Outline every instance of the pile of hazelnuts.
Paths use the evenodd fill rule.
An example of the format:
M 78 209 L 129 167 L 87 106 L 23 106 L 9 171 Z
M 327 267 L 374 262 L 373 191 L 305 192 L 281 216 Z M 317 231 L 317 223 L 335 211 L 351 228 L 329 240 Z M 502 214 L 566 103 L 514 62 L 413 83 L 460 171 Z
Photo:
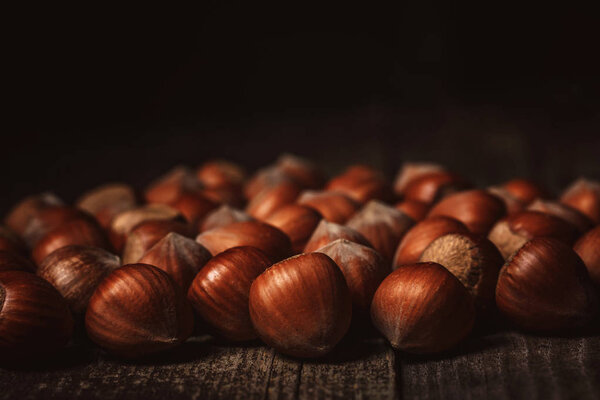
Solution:
M 413 353 L 434 353 L 450 349 L 470 334 L 476 320 L 500 312 L 514 325 L 526 331 L 557 333 L 582 328 L 598 319 L 600 284 L 600 183 L 584 179 L 576 180 L 554 201 L 539 184 L 520 178 L 492 187 L 475 189 L 467 180 L 441 166 L 428 163 L 404 163 L 393 183 L 368 165 L 353 165 L 328 181 L 313 162 L 291 155 L 285 155 L 249 177 L 239 165 L 223 160 L 208 161 L 195 170 L 178 166 L 147 186 L 140 197 L 128 184 L 112 183 L 88 191 L 71 206 L 50 192 L 24 198 L 8 213 L 0 230 L 0 352 L 5 359 L 54 354 L 71 341 L 75 329 L 84 330 L 90 340 L 107 351 L 120 357 L 140 357 L 174 347 L 192 336 L 195 323 L 230 342 L 260 339 L 282 353 L 299 357 L 319 357 L 331 351 L 347 332 L 352 322 L 372 324 L 396 349 Z

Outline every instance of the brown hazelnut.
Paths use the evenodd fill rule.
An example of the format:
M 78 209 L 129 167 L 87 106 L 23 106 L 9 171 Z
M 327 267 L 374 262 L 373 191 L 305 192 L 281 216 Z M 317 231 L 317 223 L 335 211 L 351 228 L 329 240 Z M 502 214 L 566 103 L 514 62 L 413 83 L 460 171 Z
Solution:
M 321 220 L 309 239 L 304 249 L 305 253 L 313 252 L 338 239 L 344 239 L 370 247 L 373 247 L 370 243 L 362 234 L 351 228 L 331 222 L 327 222 L 326 220 Z
M 445 170 L 442 166 L 433 163 L 417 162 L 407 162 L 402 165 L 395 179 L 394 186 L 394 193 L 399 196 L 404 196 L 405 189 L 412 181 L 421 176 L 433 172 L 440 172 Z
M 597 227 L 589 231 L 584 235 L 575 243 L 574 248 L 575 251 L 582 260 L 587 268 L 589 275 L 598 287 L 600 287 L 600 226 Z
M 139 261 L 141 263 L 153 265 L 166 272 L 170 275 L 174 282 L 178 284 L 186 294 L 193 279 L 198 272 L 212 256 L 208 250 L 193 240 L 173 232 L 166 235 L 147 251 Z
M 517 178 L 504 183 L 500 186 L 504 189 L 515 198 L 520 201 L 526 205 L 530 203 L 536 199 L 546 197 L 546 190 L 536 183 L 530 180 L 521 178 Z
M 373 200 L 368 203 L 348 221 L 346 225 L 360 233 L 372 244 L 373 248 L 379 252 L 389 265 L 399 242 L 404 235 L 413 224 L 413 220 L 405 214 L 394 208 L 378 201 Z
M 201 194 L 208 199 L 218 204 L 224 204 L 229 205 L 233 207 L 242 207 L 245 202 L 241 186 L 225 186 L 221 187 L 211 187 L 202 189 Z
M 200 192 L 202 186 L 194 174 L 189 168 L 182 166 L 177 166 L 172 169 L 151 183 L 146 189 L 144 193 L 144 197 L 148 203 L 166 204 L 170 204 L 178 199 L 183 192 Z
M 188 297 L 193 307 L 206 322 L 221 335 L 230 340 L 241 341 L 257 338 L 249 313 L 249 293 L 252 282 L 271 265 L 269 258 L 257 248 L 245 246 L 231 248 L 211 258 L 195 277 L 188 291 Z
M 208 213 L 200 225 L 198 231 L 202 232 L 236 222 L 250 221 L 254 219 L 244 211 L 232 207 L 225 204 Z
M 199 192 L 193 192 L 183 191 L 176 199 L 169 204 L 173 208 L 179 211 L 185 218 L 191 226 L 195 226 L 211 211 L 217 208 L 218 204 L 209 199 Z
M 155 220 L 170 220 L 183 221 L 183 218 L 179 212 L 173 208 L 169 206 L 161 204 L 149 204 L 125 211 L 117 215 L 112 221 L 109 233 L 109 237 L 113 246 L 117 252 L 121 252 L 125 244 L 126 239 L 130 232 L 139 224 L 146 221 Z
M 510 215 L 524 210 L 527 204 L 518 199 L 505 189 L 501 187 L 490 187 L 486 190 L 500 199 L 504 202 L 508 215 Z
M 326 186 L 326 190 L 343 193 L 354 200 L 362 204 L 374 199 L 387 201 L 392 199 L 392 192 L 390 186 L 382 174 L 378 171 L 370 167 L 362 165 L 356 165 L 348 168 L 341 174 L 330 180 Z
M 291 254 L 291 242 L 287 235 L 273 226 L 259 221 L 249 221 L 245 222 L 238 222 L 203 232 L 197 236 L 196 241 L 208 249 L 213 256 L 233 247 L 244 246 L 252 246 L 261 250 L 274 262 L 283 259 Z
M 103 249 L 88 246 L 70 245 L 61 248 L 55 251 L 43 260 L 36 273 L 55 287 L 66 300 L 74 314 L 82 316 L 86 309 L 90 299 L 96 288 L 105 277 L 121 265 L 119 257 Z
M 299 204 L 311 207 L 319 212 L 325 220 L 341 224 L 345 223 L 348 219 L 358 211 L 360 204 L 356 202 L 345 195 L 340 193 L 334 192 L 304 191 L 299 197 L 297 201 Z
M 112 219 L 121 212 L 134 208 L 137 203 L 135 192 L 131 186 L 121 183 L 110 183 L 98 187 L 87 192 L 78 199 L 76 203 L 76 207 L 94 216 L 103 228 L 108 228 Z
M 486 235 L 496 222 L 498 220 L 505 215 L 506 211 L 504 203 L 497 197 L 483 190 L 470 190 L 453 194 L 448 196 L 434 206 L 430 211 L 428 215 L 429 217 L 441 215 L 454 218 L 464 223 L 471 232 L 482 235 Z
M 38 358 L 51 355 L 65 346 L 73 334 L 74 322 L 66 302 L 58 292 L 49 283 L 33 274 L 21 271 L 2 271 L 0 275 L 0 349 L 3 361 L 11 360 L 22 362 L 31 358 Z
M 193 237 L 195 232 L 186 224 L 180 221 L 174 220 L 149 220 L 140 223 L 134 227 L 132 231 L 128 234 L 123 251 L 123 264 L 137 263 L 148 250 L 169 233 L 172 232 L 188 237 Z
M 278 159 L 275 164 L 277 168 L 300 184 L 303 188 L 316 189 L 320 188 L 323 184 L 324 181 L 323 174 L 315 164 L 308 160 L 291 154 L 283 154 Z
M 62 247 L 70 245 L 81 245 L 98 247 L 110 250 L 111 246 L 105 233 L 97 222 L 91 218 L 78 218 L 66 222 L 60 225 L 48 233 L 41 239 L 37 243 L 33 249 L 32 253 L 32 257 L 35 263 L 39 265 L 45 257 L 54 251 Z
M 23 255 L 27 255 L 28 251 L 26 246 L 24 242 L 14 233 L 4 226 L 0 226 L 0 251 L 5 251 L 19 254 Z
M 404 199 L 421 201 L 431 205 L 448 195 L 467 188 L 469 186 L 462 178 L 455 174 L 443 171 L 424 174 L 413 180 L 408 184 L 404 191 Z
M 598 298 L 583 262 L 571 248 L 560 241 L 550 238 L 535 238 L 525 244 L 508 260 L 500 272 L 496 293 L 496 302 L 498 307 L 513 323 L 526 330 L 551 332 L 568 330 L 585 326 L 592 320 L 598 309 Z
M 405 200 L 396 204 L 395 208 L 407 215 L 412 219 L 417 222 L 425 219 L 429 210 L 429 205 L 423 202 L 418 201 L 414 200 Z
M 246 174 L 243 168 L 236 164 L 225 160 L 212 160 L 206 162 L 196 169 L 196 178 L 206 187 L 211 188 L 234 186 L 238 186 L 242 185 L 246 177 Z
M 371 317 L 374 325 L 390 342 L 395 349 L 413 353 L 433 353 L 445 351 L 453 347 L 470 333 L 474 323 L 475 313 L 472 297 L 458 279 L 442 266 L 435 263 L 420 263 L 403 266 L 387 276 L 376 291 L 371 306 Z
M 264 189 L 275 185 L 283 181 L 287 181 L 291 180 L 295 180 L 282 170 L 273 165 L 259 170 L 247 181 L 244 187 L 243 192 L 246 199 L 251 199 Z
M 85 325 L 89 338 L 101 347 L 112 353 L 126 357 L 138 357 L 169 349 L 185 341 L 192 334 L 193 324 L 193 315 L 191 307 L 180 287 L 163 271 L 153 266 L 144 264 L 129 264 L 115 270 L 100 283 L 90 300 L 85 317 Z
M 18 253 L 8 251 L 0 250 L 0 272 L 5 271 L 13 270 L 17 270 L 29 272 L 35 272 L 35 266 L 29 260 Z
M 279 209 L 268 217 L 265 222 L 278 228 L 290 238 L 292 245 L 292 249 L 294 253 L 300 253 L 302 252 L 311 236 L 322 219 L 321 215 L 315 210 L 309 207 L 297 204 L 290 204 Z
M 504 262 L 503 258 L 497 248 L 485 237 L 468 233 L 450 233 L 436 239 L 427 246 L 420 258 L 420 262 L 433 262 L 441 264 L 460 280 L 460 281 L 474 297 L 475 305 L 482 310 L 489 308 L 493 305 L 498 274 Z
M 590 218 L 573 208 L 555 201 L 536 199 L 526 208 L 531 211 L 538 211 L 558 217 L 575 226 L 580 234 L 582 234 L 589 230 L 594 225 Z
M 432 242 L 439 237 L 449 233 L 467 233 L 468 229 L 463 223 L 453 218 L 440 216 L 425 219 L 409 229 L 400 242 L 397 248 L 392 264 L 394 269 L 402 265 L 417 263 L 426 247 Z
M 33 218 L 42 210 L 48 207 L 61 206 L 64 204 L 62 200 L 52 193 L 47 192 L 27 197 L 13 207 L 4 220 L 7 227 L 21 237 L 23 236 L 32 218 Z
M 600 182 L 593 181 L 582 178 L 575 182 L 565 190 L 560 199 L 561 203 L 571 206 L 587 216 L 596 224 L 600 224 Z
M 511 215 L 497 222 L 490 232 L 488 237 L 496 246 L 500 251 L 505 260 L 527 242 L 531 239 L 537 237 L 551 237 L 562 241 L 567 244 L 571 245 L 576 240 L 578 233 L 574 226 L 559 218 L 552 215 L 534 211 L 524 211 Z
M 321 253 L 309 253 L 295 256 L 273 265 L 255 279 L 250 289 L 249 302 L 249 309 L 252 322 L 259 336 L 264 342 L 285 354 L 298 357 L 317 357 L 328 353 L 342 339 L 350 325 L 352 313 L 351 297 L 343 275 L 338 266 L 327 256 Z
M 281 182 L 264 188 L 253 197 L 249 202 L 246 208 L 246 212 L 252 217 L 263 220 L 265 219 L 282 207 L 295 202 L 301 191 L 301 187 L 293 181 L 289 180 L 282 180 Z
M 24 240 L 30 248 L 34 248 L 39 241 L 52 231 L 67 222 L 78 219 L 82 219 L 90 221 L 94 221 L 93 217 L 83 211 L 67 206 L 49 206 L 37 212 L 35 216 L 30 219 L 29 223 L 22 236 Z
M 390 271 L 390 269 L 388 265 L 377 251 L 369 247 L 362 245 L 343 239 L 339 239 L 319 249 L 318 252 L 325 254 L 331 258 L 338 266 L 341 270 L 344 276 L 349 289 L 353 305 L 353 315 L 360 316 L 368 315 L 373 296 L 380 284 Z

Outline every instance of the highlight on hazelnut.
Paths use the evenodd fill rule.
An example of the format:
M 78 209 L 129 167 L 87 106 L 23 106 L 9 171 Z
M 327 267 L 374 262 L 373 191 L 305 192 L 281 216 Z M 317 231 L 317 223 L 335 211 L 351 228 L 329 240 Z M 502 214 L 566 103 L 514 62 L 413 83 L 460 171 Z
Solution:
M 258 219 L 264 220 L 279 209 L 289 204 L 294 203 L 296 199 L 299 195 L 302 189 L 297 183 L 291 180 L 282 180 L 281 182 L 264 188 L 255 195 L 249 202 L 246 208 L 246 212 L 251 216 Z
M 210 212 L 218 207 L 218 204 L 209 199 L 200 192 L 183 191 L 178 197 L 168 204 L 173 208 L 179 211 L 185 218 L 191 226 L 195 226 Z
M 16 270 L 28 272 L 35 272 L 35 266 L 31 262 L 31 261 L 18 253 L 2 250 L 0 250 L 0 272 L 5 271 Z
M 569 206 L 555 201 L 538 199 L 532 202 L 526 209 L 532 211 L 537 211 L 552 215 L 562 219 L 576 227 L 580 235 L 592 228 L 593 224 L 591 219 L 577 210 Z
M 23 237 L 26 230 L 31 220 L 42 210 L 48 207 L 60 206 L 64 205 L 63 201 L 54 194 L 49 192 L 45 192 L 35 195 L 29 196 L 18 203 L 11 209 L 5 218 L 5 224 L 12 232 L 16 233 L 19 237 Z
M 413 224 L 413 220 L 411 218 L 394 208 L 378 201 L 373 200 L 368 203 L 348 221 L 346 225 L 360 233 L 372 244 L 373 248 L 380 253 L 387 263 L 391 262 L 399 242 L 404 235 Z
M 417 200 L 428 204 L 432 204 L 451 194 L 467 188 L 471 186 L 458 175 L 443 171 L 424 174 L 412 180 L 404 190 L 404 198 L 410 200 Z
M 92 217 L 83 211 L 67 206 L 48 206 L 43 209 L 38 211 L 30 220 L 25 230 L 22 235 L 23 239 L 30 248 L 35 247 L 39 240 L 46 236 L 47 234 L 61 225 L 67 222 L 78 219 L 87 219 L 91 221 Z
M 497 197 L 483 190 L 470 190 L 449 195 L 433 206 L 428 215 L 429 217 L 438 216 L 446 216 L 454 218 L 464 223 L 471 232 L 480 235 L 486 235 L 496 222 L 505 215 L 506 211 L 504 203 Z
M 446 170 L 441 165 L 425 162 L 405 162 L 402 166 L 397 175 L 394 182 L 394 193 L 399 196 L 404 196 L 406 187 L 415 179 L 423 175 L 434 172 L 440 172 Z
M 598 287 L 600 287 L 600 225 L 589 231 L 584 235 L 575 243 L 574 248 L 575 251 L 582 260 L 587 268 L 589 275 Z
M 363 245 L 370 247 L 373 247 L 369 241 L 360 233 L 353 229 L 348 227 L 324 220 L 321 220 L 313 232 L 306 245 L 303 252 L 308 253 L 313 252 L 338 239 L 344 239 Z
M 413 221 L 417 222 L 425 219 L 429 210 L 429 205 L 423 202 L 414 200 L 403 200 L 395 205 L 395 208 L 409 216 Z
M 173 232 L 188 237 L 194 237 L 193 230 L 186 224 L 177 220 L 150 220 L 138 223 L 127 236 L 122 254 L 123 264 L 137 263 L 140 259 L 148 250 L 169 233 Z
M 44 259 L 37 270 L 37 274 L 55 287 L 66 300 L 70 308 L 75 315 L 83 315 L 91 297 L 97 287 L 102 280 L 121 265 L 119 257 L 103 249 L 95 247 L 75 245 L 69 245 L 56 250 Z
M 392 265 L 394 269 L 402 265 L 417 263 L 426 247 L 437 238 L 446 234 L 453 233 L 467 233 L 468 229 L 463 223 L 453 218 L 440 216 L 425 219 L 409 229 L 400 242 L 396 250 L 393 260 Z
M 329 353 L 343 337 L 350 326 L 352 314 L 352 304 L 349 290 L 340 268 L 327 256 L 321 253 L 309 253 L 295 256 L 282 261 L 272 266 L 256 278 L 250 289 L 249 302 L 250 316 L 254 327 L 261 339 L 279 352 L 296 357 L 318 357 Z
M 500 251 L 505 260 L 528 241 L 536 237 L 551 237 L 562 241 L 567 244 L 571 245 L 576 240 L 578 233 L 574 226 L 559 218 L 552 215 L 534 211 L 524 211 L 509 216 L 497 222 L 490 232 L 488 237 L 496 246 Z
M 37 265 L 48 255 L 60 248 L 70 245 L 80 245 L 93 246 L 110 250 L 111 248 L 108 238 L 98 223 L 92 218 L 79 218 L 63 223 L 51 231 L 38 241 L 32 252 L 32 257 Z
M 544 199 L 547 195 L 547 191 L 542 186 L 531 180 L 522 178 L 515 178 L 504 183 L 500 186 L 514 197 L 526 205 L 537 199 Z
M 264 189 L 275 185 L 283 181 L 295 181 L 292 177 L 281 169 L 274 165 L 257 170 L 245 184 L 243 190 L 244 197 L 248 200 L 251 199 Z
M 475 311 L 472 297 L 460 281 L 445 268 L 437 263 L 420 263 L 403 266 L 386 277 L 375 293 L 371 307 L 371 317 L 374 325 L 390 342 L 395 349 L 417 354 L 442 352 L 453 347 L 466 337 L 472 329 L 475 317 Z
M 201 232 L 227 225 L 236 222 L 241 222 L 250 221 L 255 219 L 243 211 L 225 204 L 208 213 L 200 225 L 198 231 Z
M 299 204 L 308 206 L 318 211 L 325 220 L 339 224 L 343 224 L 353 215 L 357 212 L 360 207 L 359 203 L 341 193 L 336 192 L 304 191 L 298 198 L 297 203 Z
M 596 316 L 598 309 L 598 297 L 591 280 L 582 261 L 570 247 L 562 242 L 551 238 L 535 238 L 525 244 L 508 260 L 500 272 L 496 292 L 496 302 L 499 309 L 509 320 L 523 329 L 541 332 L 558 332 L 576 329 L 587 325 Z
M 30 359 L 44 358 L 56 352 L 65 346 L 73 334 L 74 322 L 66 302 L 51 284 L 27 271 L 0 271 L 0 349 L 4 361 L 8 360 L 20 362 L 26 362 Z
M 183 342 L 191 335 L 193 327 L 193 315 L 191 307 L 180 287 L 163 271 L 156 267 L 145 264 L 129 264 L 115 270 L 100 283 L 90 300 L 85 316 L 85 325 L 89 338 L 98 345 L 109 352 L 120 356 L 132 358 L 155 353 L 169 349 Z
M 376 200 L 389 201 L 393 198 L 391 187 L 381 172 L 364 165 L 355 165 L 349 167 L 343 172 L 329 181 L 326 186 L 326 190 L 343 193 L 354 200 L 362 204 L 366 203 L 371 200 Z
M 83 194 L 76 202 L 76 207 L 94 216 L 99 223 L 104 228 L 108 228 L 113 218 L 118 214 L 124 211 L 134 208 L 137 204 L 137 199 L 134 189 L 129 185 L 122 183 L 110 183 L 102 185 Z
M 600 182 L 589 180 L 581 177 L 565 190 L 561 196 L 560 202 L 576 209 L 591 219 L 596 224 L 600 224 Z
M 290 239 L 285 233 L 271 225 L 258 221 L 249 221 L 245 222 L 239 222 L 220 227 L 207 231 L 201 233 L 196 237 L 196 241 L 207 249 L 214 256 L 232 247 L 245 246 L 250 246 L 258 248 L 262 251 L 274 262 L 281 260 L 289 256 L 292 252 Z
M 138 262 L 152 265 L 168 273 L 175 283 L 179 285 L 186 294 L 187 289 L 198 272 L 212 256 L 209 251 L 192 239 L 187 238 L 177 233 L 171 232 L 166 235 L 150 248 L 141 258 Z
M 309 207 L 297 204 L 290 204 L 279 209 L 263 221 L 278 228 L 290 238 L 292 245 L 292 251 L 295 253 L 301 253 L 311 236 L 322 219 L 319 212 Z
M 390 270 L 389 266 L 377 251 L 369 247 L 362 245 L 343 239 L 339 239 L 319 249 L 318 252 L 325 254 L 331 258 L 341 270 L 348 286 L 352 300 L 353 306 L 353 314 L 356 316 L 363 316 L 368 315 L 372 299 L 375 292 L 385 277 L 389 274 Z
M 200 192 L 202 188 L 194 173 L 188 168 L 184 166 L 176 166 L 149 184 L 144 193 L 144 198 L 148 203 L 165 204 L 170 204 L 176 200 L 183 192 Z
M 496 284 L 498 279 L 498 274 L 504 262 L 503 258 L 497 248 L 485 237 L 468 233 L 450 233 L 436 239 L 427 246 L 420 258 L 420 262 L 434 262 L 442 265 L 455 276 L 467 289 L 473 296 L 477 309 L 484 311 L 492 307 L 494 302 Z
M 194 279 L 188 291 L 188 299 L 198 314 L 220 335 L 230 340 L 237 341 L 251 340 L 257 337 L 249 313 L 249 295 L 252 282 L 271 265 L 269 258 L 257 248 L 246 246 L 232 248 L 218 254 L 207 262 Z
M 242 167 L 230 161 L 216 159 L 218 160 L 211 160 L 204 163 L 196 169 L 196 177 L 206 188 L 213 188 L 237 186 L 241 186 L 244 182 L 246 178 L 246 173 Z

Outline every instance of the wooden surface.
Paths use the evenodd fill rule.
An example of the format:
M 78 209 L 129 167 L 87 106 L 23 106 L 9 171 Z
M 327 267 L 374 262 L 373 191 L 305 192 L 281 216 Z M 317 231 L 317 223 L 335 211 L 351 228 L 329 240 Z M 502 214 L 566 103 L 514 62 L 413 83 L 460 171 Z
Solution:
M 393 351 L 382 338 L 358 336 L 345 339 L 335 352 L 320 360 L 299 360 L 280 355 L 259 343 L 240 346 L 217 342 L 209 336 L 195 337 L 170 353 L 151 359 L 130 363 L 115 359 L 88 345 L 72 346 L 61 358 L 32 370 L 0 369 L 0 399 L 61 399 L 65 398 L 106 399 L 281 399 L 477 399 L 482 398 L 505 399 L 600 399 L 600 334 L 566 338 L 547 338 L 507 331 L 473 335 L 454 352 L 436 357 L 417 357 Z

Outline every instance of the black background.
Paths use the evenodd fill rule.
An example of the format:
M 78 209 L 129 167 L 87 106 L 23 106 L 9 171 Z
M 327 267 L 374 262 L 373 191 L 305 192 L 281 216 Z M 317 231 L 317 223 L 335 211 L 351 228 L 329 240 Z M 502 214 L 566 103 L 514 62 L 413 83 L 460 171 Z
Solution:
M 125 180 L 140 188 L 155 176 L 178 162 L 195 166 L 207 158 L 228 157 L 251 169 L 269 163 L 283 150 L 310 157 L 322 163 L 331 174 L 349 162 L 367 162 L 379 167 L 392 176 L 402 161 L 426 159 L 441 162 L 484 185 L 519 175 L 535 178 L 556 191 L 578 175 L 600 178 L 600 64 L 597 59 L 599 33 L 596 12 L 576 5 L 538 6 L 500 2 L 439 6 L 417 1 L 388 6 L 371 5 L 287 3 L 278 5 L 247 2 L 202 2 L 193 9 L 137 8 L 91 9 L 74 6 L 33 8 L 8 13 L 7 45 L 4 50 L 7 107 L 4 154 L 0 161 L 5 182 L 1 211 L 28 193 L 51 189 L 70 202 L 81 192 L 104 181 Z

